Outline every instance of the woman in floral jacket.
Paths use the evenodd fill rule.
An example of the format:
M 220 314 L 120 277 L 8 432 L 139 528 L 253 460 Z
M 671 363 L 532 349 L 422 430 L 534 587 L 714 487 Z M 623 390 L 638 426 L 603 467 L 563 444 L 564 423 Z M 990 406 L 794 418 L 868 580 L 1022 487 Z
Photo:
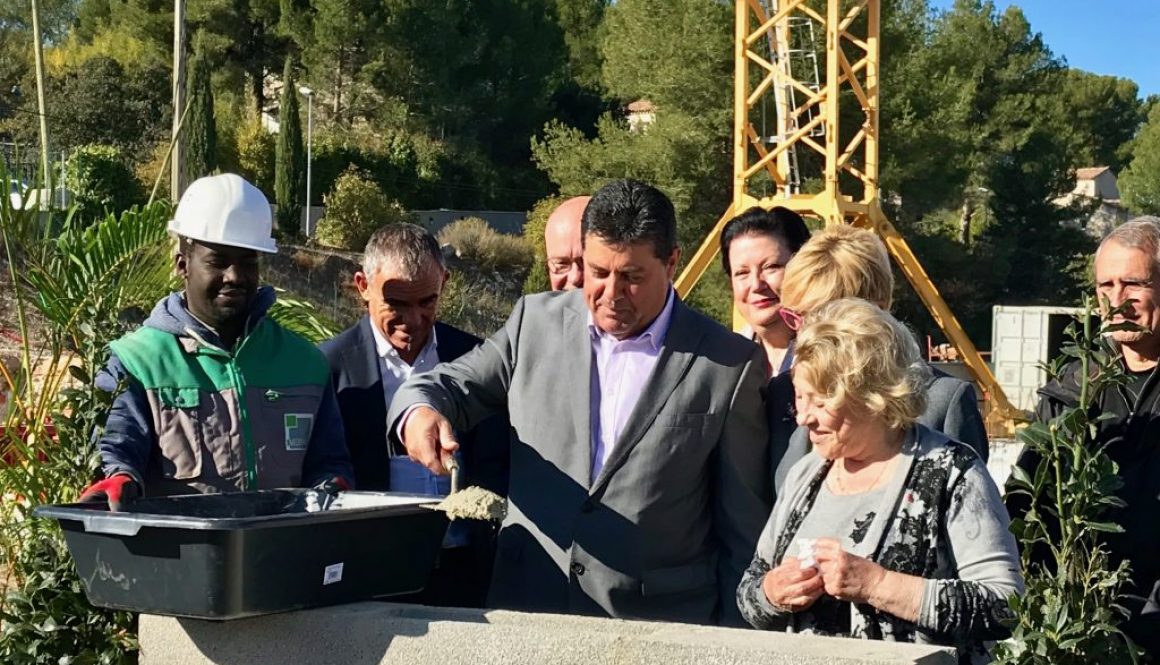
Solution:
M 955 646 L 962 663 L 990 662 L 986 643 L 1007 637 L 1008 597 L 1023 591 L 1017 549 L 999 492 L 973 449 L 916 423 L 926 401 L 922 386 L 928 373 L 912 334 L 892 316 L 866 301 L 844 298 L 812 312 L 798 336 L 793 379 L 798 424 L 808 429 L 813 450 L 792 468 L 738 591 L 738 603 L 745 618 L 756 628 Z

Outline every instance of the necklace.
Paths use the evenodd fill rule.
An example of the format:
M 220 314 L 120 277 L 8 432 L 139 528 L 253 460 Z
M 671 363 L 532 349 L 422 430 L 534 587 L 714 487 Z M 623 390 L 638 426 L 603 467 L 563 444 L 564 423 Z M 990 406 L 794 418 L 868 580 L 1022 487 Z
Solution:
M 846 469 L 845 458 L 842 458 L 841 468 L 838 473 L 833 474 L 834 483 L 836 484 L 839 494 L 846 495 L 859 493 L 869 491 L 877 487 L 885 473 L 886 469 L 893 466 L 894 459 L 893 457 L 880 464 L 878 472 L 874 479 L 869 485 L 864 488 L 856 490 L 852 490 L 843 482 L 842 477 L 844 475 L 848 476 L 853 475 Z

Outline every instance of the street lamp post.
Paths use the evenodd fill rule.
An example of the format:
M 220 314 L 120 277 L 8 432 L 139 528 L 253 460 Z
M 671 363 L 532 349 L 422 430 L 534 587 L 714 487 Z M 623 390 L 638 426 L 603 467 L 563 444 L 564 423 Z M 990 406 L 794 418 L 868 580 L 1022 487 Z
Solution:
M 307 159 L 306 180 L 306 195 L 304 211 L 303 234 L 309 234 L 311 230 L 310 225 L 311 191 L 312 163 L 312 112 L 313 90 L 306 86 L 299 86 L 299 92 L 307 97 L 308 103 Z

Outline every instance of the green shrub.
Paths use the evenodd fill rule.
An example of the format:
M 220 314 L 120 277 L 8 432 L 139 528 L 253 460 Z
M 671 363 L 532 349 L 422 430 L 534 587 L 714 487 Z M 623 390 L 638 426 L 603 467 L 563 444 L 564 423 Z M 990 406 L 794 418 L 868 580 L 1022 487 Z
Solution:
M 534 259 L 533 250 L 523 237 L 497 233 L 482 219 L 469 217 L 457 221 L 445 227 L 439 232 L 438 237 L 441 245 L 450 245 L 459 259 L 473 264 L 485 270 L 506 273 L 524 274 L 531 268 Z
M 121 211 L 144 202 L 145 196 L 143 189 L 121 151 L 113 146 L 92 144 L 79 147 L 67 161 L 67 187 L 73 193 L 76 206 L 75 217 L 86 223 L 90 223 L 110 212 Z
M 274 171 L 276 144 L 276 137 L 265 129 L 258 114 L 252 113 L 238 133 L 236 148 L 239 174 L 251 182 L 267 195 L 268 200 L 273 198 L 275 176 Z
M 319 244 L 360 252 L 375 230 L 386 224 L 412 221 L 412 216 L 397 203 L 389 199 L 368 176 L 352 167 L 343 173 L 337 180 L 332 191 L 324 197 L 326 212 L 319 224 L 317 238 Z
M 529 213 L 523 232 L 524 241 L 534 251 L 534 260 L 523 286 L 523 294 L 529 294 L 548 291 L 550 286 L 547 270 L 546 253 L 544 243 L 544 237 L 547 220 L 556 207 L 565 201 L 566 197 L 552 195 L 537 202 Z

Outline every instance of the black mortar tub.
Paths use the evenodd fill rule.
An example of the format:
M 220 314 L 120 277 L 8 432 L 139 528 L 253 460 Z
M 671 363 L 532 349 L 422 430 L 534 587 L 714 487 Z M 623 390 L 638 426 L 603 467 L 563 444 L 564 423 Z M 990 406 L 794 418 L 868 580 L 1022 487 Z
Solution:
M 443 497 L 380 492 L 343 492 L 333 502 L 318 490 L 292 489 L 138 499 L 121 512 L 109 512 L 104 504 L 68 504 L 37 507 L 35 515 L 58 520 L 90 602 L 96 606 L 162 615 L 222 620 L 413 593 L 425 588 L 436 561 L 449 521 L 443 513 L 429 508 Z

